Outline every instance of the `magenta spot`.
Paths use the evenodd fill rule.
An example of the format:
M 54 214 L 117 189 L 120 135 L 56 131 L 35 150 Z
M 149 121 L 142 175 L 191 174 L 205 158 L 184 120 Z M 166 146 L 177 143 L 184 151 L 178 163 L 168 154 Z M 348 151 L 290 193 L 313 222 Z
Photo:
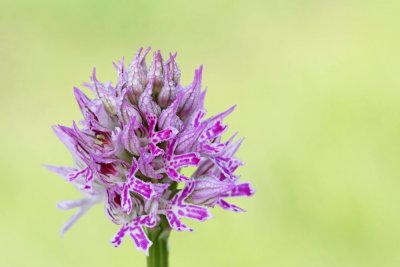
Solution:
M 117 171 L 116 170 L 113 165 L 114 164 L 100 163 L 100 172 L 105 175 L 115 175 Z
M 117 204 L 119 206 L 121 206 L 121 196 L 116 194 L 114 197 L 114 201 L 116 205 Z

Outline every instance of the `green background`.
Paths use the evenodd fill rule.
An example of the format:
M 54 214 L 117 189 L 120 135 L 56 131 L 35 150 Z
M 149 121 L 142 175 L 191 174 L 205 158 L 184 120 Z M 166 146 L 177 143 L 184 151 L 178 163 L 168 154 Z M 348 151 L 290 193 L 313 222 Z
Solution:
M 173 233 L 171 239 L 171 267 L 200 266 L 348 267 L 352 266 L 373 267 L 400 266 L 400 163 L 400 1 L 277 1 L 149 1 L 0 1 L 0 175 L 0 266 L 77 266 L 145 266 L 145 256 L 135 249 L 131 241 L 127 238 L 120 249 L 114 249 L 108 242 L 119 228 L 105 218 L 101 204 L 93 209 L 61 239 L 59 229 L 72 213 L 58 211 L 55 206 L 58 200 L 79 198 L 80 194 L 70 185 L 41 167 L 42 162 L 64 166 L 72 163 L 71 157 L 50 129 L 50 124 L 68 124 L 81 118 L 71 87 L 88 80 L 93 66 L 97 67 L 99 80 L 117 80 L 111 62 L 124 57 L 131 59 L 139 47 L 149 45 L 166 53 L 178 51 L 178 61 L 183 72 L 183 82 L 191 82 L 194 67 L 204 64 L 204 83 L 209 89 L 206 104 L 210 115 L 237 103 L 238 107 L 228 120 L 231 133 L 237 130 L 247 139 L 237 155 L 247 163 L 240 171 L 243 180 L 251 181 L 258 192 L 253 198 L 235 201 L 249 211 L 244 214 L 236 214 L 214 209 L 214 219 L 205 223 L 185 221 L 196 230 L 192 233 Z

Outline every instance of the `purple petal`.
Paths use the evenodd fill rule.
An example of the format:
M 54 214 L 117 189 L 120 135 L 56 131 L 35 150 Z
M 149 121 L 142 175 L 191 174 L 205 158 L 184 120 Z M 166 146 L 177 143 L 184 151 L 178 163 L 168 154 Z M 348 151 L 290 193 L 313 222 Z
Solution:
M 154 143 L 160 143 L 160 142 L 169 140 L 176 136 L 176 135 L 178 132 L 178 130 L 173 127 L 167 127 L 165 129 L 155 133 L 152 135 L 151 140 Z
M 204 154 L 211 155 L 217 155 L 221 153 L 225 147 L 225 144 L 219 143 L 202 143 L 200 147 L 200 152 Z
M 133 240 L 136 247 L 138 249 L 142 251 L 148 256 L 149 252 L 149 248 L 151 247 L 152 243 L 147 236 L 144 231 L 141 225 L 135 225 L 130 227 L 129 232 L 130 235 Z
M 135 158 L 133 158 L 132 162 L 132 166 L 129 174 L 123 188 L 122 203 L 122 207 L 125 212 L 130 213 L 132 206 L 130 198 L 129 191 L 131 190 L 139 194 L 145 198 L 147 199 L 151 199 L 155 194 L 155 192 L 151 183 L 145 182 L 135 177 L 135 175 L 139 167 L 139 166 Z
M 153 134 L 155 130 L 155 126 L 157 121 L 157 116 L 156 116 L 153 114 L 147 114 L 146 117 L 148 123 L 149 135 L 152 135 Z
M 121 198 L 121 207 L 122 211 L 128 214 L 131 213 L 132 209 L 132 201 L 129 193 L 130 191 L 130 187 L 128 184 L 124 184 L 122 193 Z
M 185 166 L 196 166 L 199 164 L 200 160 L 201 159 L 199 154 L 194 152 L 178 155 L 172 155 L 176 142 L 176 138 L 168 145 L 167 150 L 167 152 L 166 159 L 168 163 L 168 169 L 175 169 L 176 172 L 178 172 L 178 169 Z
M 110 220 L 116 224 L 122 224 L 126 223 L 126 219 L 127 217 L 121 207 L 121 204 L 123 192 L 122 193 L 123 187 L 120 186 L 116 184 L 115 186 L 111 187 L 106 190 L 107 196 L 107 198 L 105 208 L 106 214 L 110 219 Z M 132 207 L 134 203 L 135 209 L 136 211 L 140 211 L 142 207 L 141 208 L 141 204 L 137 199 L 133 198 L 131 199 L 132 203 Z
M 175 195 L 171 202 L 173 206 L 174 205 L 183 205 L 184 200 L 189 197 L 189 196 L 193 191 L 195 188 L 195 182 L 191 181 L 191 182 L 186 183 L 185 187 Z
M 200 157 L 198 153 L 186 153 L 188 154 L 177 155 L 173 156 L 172 160 L 169 163 L 170 166 L 176 169 L 186 166 L 197 166 L 200 161 Z
M 155 194 L 155 192 L 151 183 L 145 182 L 137 178 L 133 177 L 129 182 L 129 185 L 130 189 L 147 199 L 151 199 Z
M 94 175 L 90 168 L 86 168 L 85 177 L 85 181 L 83 189 L 89 190 L 92 189 L 94 177 Z
M 199 141 L 210 140 L 215 138 L 218 136 L 219 136 L 226 130 L 227 126 L 222 125 L 221 121 L 219 120 L 218 120 L 204 131 L 201 135 Z
M 130 176 L 134 176 L 138 170 L 138 163 L 136 159 L 134 158 L 133 157 L 130 170 L 129 175 Z
M 172 228 L 177 231 L 193 231 L 193 230 L 181 222 L 181 221 L 176 214 L 172 211 L 167 211 L 166 217 L 171 227 Z
M 185 204 L 184 201 L 193 191 L 196 184 L 192 181 L 187 183 L 185 187 L 174 196 L 170 203 L 170 207 L 166 213 L 167 218 L 172 228 L 178 231 L 188 230 L 189 231 L 193 230 L 185 225 L 180 221 L 180 217 L 186 217 L 202 221 L 203 221 L 208 219 L 212 217 L 207 208 L 194 205 Z
M 189 180 L 189 178 L 184 175 L 179 173 L 175 168 L 167 168 L 166 172 L 167 172 L 168 177 L 172 180 L 178 182 L 184 182 Z
M 228 164 L 227 166 L 229 170 L 231 173 L 235 172 L 238 167 L 243 165 L 243 164 L 239 159 L 235 158 L 230 158 L 229 162 L 228 160 Z
M 178 130 L 173 127 L 167 127 L 162 130 L 158 132 L 155 132 L 155 128 L 157 121 L 157 117 L 151 114 L 150 113 L 147 117 L 150 140 L 154 145 L 159 143 L 165 141 L 169 140 L 176 136 L 178 132 Z
M 211 158 L 215 163 L 218 167 L 222 174 L 227 178 L 233 179 L 234 175 L 233 176 L 233 172 L 240 166 L 244 164 L 239 160 L 235 158 L 227 158 L 216 156 L 218 157 L 212 158 Z
M 129 230 L 131 228 L 126 224 L 125 226 L 124 224 L 114 237 L 111 242 L 115 247 L 117 247 L 121 244 L 124 237 Z
M 249 183 L 240 183 L 242 184 L 235 185 L 235 186 L 231 191 L 226 193 L 221 196 L 223 197 L 249 197 L 253 195 L 254 195 L 255 191 L 254 190 Z
M 167 183 L 161 184 L 163 183 L 156 183 L 158 184 L 153 184 L 154 189 L 156 193 L 156 197 L 160 197 L 164 192 L 164 191 L 171 185 Z
M 147 227 L 151 228 L 155 227 L 158 221 L 158 216 L 156 214 L 152 213 L 153 214 L 146 215 L 139 217 L 137 224 L 143 225 Z
M 177 207 L 175 212 L 181 217 L 185 217 L 193 219 L 200 221 L 204 221 L 211 218 L 212 217 L 210 212 L 209 212 L 207 208 L 194 205 L 183 205 L 185 206 L 181 206 Z
M 165 155 L 165 159 L 168 161 L 170 161 L 172 159 L 176 145 L 177 141 L 177 139 L 175 138 L 173 139 L 168 142 L 167 141 L 167 146 Z
M 149 143 L 148 146 L 150 153 L 152 156 L 154 158 L 158 156 L 161 156 L 164 152 L 164 150 L 160 148 L 156 145 L 154 144 L 156 143 Z
M 200 126 L 201 121 L 205 115 L 206 113 L 206 111 L 202 109 L 200 110 L 195 114 L 193 122 L 193 126 L 196 128 Z
M 216 203 L 223 208 L 223 209 L 232 211 L 237 212 L 243 212 L 246 211 L 241 208 L 233 204 L 229 203 L 224 200 L 221 199 Z
M 75 180 L 77 178 L 82 175 L 83 176 L 85 177 L 91 174 L 90 170 L 88 169 L 90 168 L 85 168 L 81 170 L 79 170 L 77 171 L 69 174 L 68 176 L 68 180 L 71 181 Z
M 211 158 L 215 163 L 216 164 L 223 175 L 228 178 L 229 177 L 231 176 L 231 172 L 229 171 L 228 164 L 228 158 L 216 157 L 215 158 Z

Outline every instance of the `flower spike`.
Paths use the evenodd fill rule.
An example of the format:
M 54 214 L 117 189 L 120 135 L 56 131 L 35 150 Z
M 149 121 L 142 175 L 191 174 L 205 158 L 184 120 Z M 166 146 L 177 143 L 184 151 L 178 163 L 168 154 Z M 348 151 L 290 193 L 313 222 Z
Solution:
M 44 166 L 76 187 L 84 195 L 83 199 L 59 202 L 58 206 L 61 210 L 78 209 L 62 229 L 62 235 L 94 205 L 104 201 L 106 217 L 121 227 L 111 242 L 117 248 L 127 235 L 137 249 L 148 255 L 159 243 L 152 248 L 153 243 L 158 242 L 162 235 L 168 235 L 171 230 L 182 231 L 193 231 L 181 221 L 183 217 L 201 221 L 205 221 L 211 218 L 210 209 L 216 206 L 235 212 L 243 212 L 242 208 L 230 203 L 226 199 L 236 197 L 249 197 L 255 194 L 249 182 L 239 182 L 239 175 L 235 173 L 243 163 L 234 155 L 244 139 L 235 140 L 236 134 L 224 141 L 223 136 L 228 127 L 223 120 L 234 110 L 234 106 L 214 116 L 209 117 L 204 106 L 206 91 L 202 86 L 203 65 L 194 71 L 193 81 L 188 85 L 181 85 L 181 71 L 176 61 L 177 53 L 171 54 L 164 60 L 160 51 L 156 49 L 148 68 L 146 60 L 151 48 L 141 48 L 127 66 L 124 59 L 113 64 L 118 74 L 116 85 L 110 82 L 102 82 L 98 79 L 96 69 L 92 72 L 89 83 L 83 84 L 94 94 L 93 98 L 85 94 L 82 90 L 75 87 L 73 91 L 83 117 L 79 124 L 73 122 L 71 127 L 59 125 L 53 127 L 54 132 L 72 154 L 75 166 L 69 167 Z M 188 167 L 194 168 L 193 174 L 188 173 Z

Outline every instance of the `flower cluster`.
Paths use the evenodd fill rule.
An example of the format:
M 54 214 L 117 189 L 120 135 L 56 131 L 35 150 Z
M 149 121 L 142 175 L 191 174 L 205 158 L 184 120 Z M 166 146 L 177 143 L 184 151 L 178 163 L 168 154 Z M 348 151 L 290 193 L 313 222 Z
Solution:
M 84 119 L 80 122 L 81 128 L 74 122 L 71 127 L 58 125 L 53 127 L 56 134 L 73 155 L 75 167 L 62 167 L 46 166 L 52 171 L 60 175 L 73 184 L 85 194 L 85 198 L 74 201 L 64 201 L 58 204 L 59 209 L 66 210 L 78 207 L 78 212 L 63 226 L 62 233 L 66 231 L 91 207 L 100 202 L 105 201 L 105 213 L 115 223 L 122 226 L 111 242 L 116 246 L 120 245 L 124 236 L 129 234 L 137 248 L 147 253 L 152 243 L 146 235 L 145 229 L 157 226 L 161 220 L 161 216 L 165 216 L 171 228 L 178 231 L 193 230 L 181 222 L 182 216 L 201 221 L 211 218 L 208 208 L 218 205 L 224 209 L 239 212 L 244 210 L 224 200 L 230 197 L 252 196 L 254 192 L 249 183 L 239 183 L 235 170 L 243 163 L 233 156 L 243 140 L 234 141 L 234 136 L 223 142 L 221 136 L 227 128 L 223 123 L 223 119 L 233 111 L 233 107 L 213 117 L 205 118 L 206 111 L 203 106 L 206 91 L 202 89 L 202 67 L 195 70 L 193 83 L 184 87 L 180 83 L 181 73 L 175 60 L 177 54 L 170 54 L 168 59 L 164 61 L 160 51 L 155 51 L 149 68 L 147 68 L 145 58 L 151 49 L 139 50 L 132 62 L 126 67 L 123 60 L 114 65 L 118 73 L 118 80 L 116 84 L 99 82 L 94 69 L 90 83 L 83 84 L 94 93 L 95 98 L 91 99 L 77 88 L 73 89 Z M 188 166 L 197 167 L 191 178 L 186 176 L 179 171 Z

